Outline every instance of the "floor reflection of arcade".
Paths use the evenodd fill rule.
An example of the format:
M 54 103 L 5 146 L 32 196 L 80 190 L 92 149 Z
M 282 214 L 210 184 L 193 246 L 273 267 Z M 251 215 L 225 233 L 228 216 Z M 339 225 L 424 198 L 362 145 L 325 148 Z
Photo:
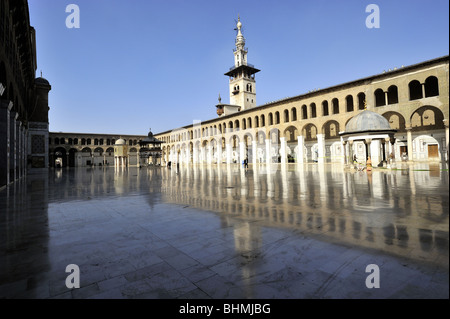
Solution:
M 221 298 L 448 298 L 449 225 L 448 214 L 448 171 L 445 167 L 428 165 L 400 166 L 395 170 L 375 169 L 370 173 L 345 171 L 337 165 L 318 164 L 252 166 L 247 170 L 236 164 L 136 168 L 91 167 L 87 168 L 51 169 L 49 174 L 39 172 L 0 192 L 0 298 Z M 67 289 L 65 267 L 70 264 L 78 264 L 81 274 L 81 289 Z M 365 284 L 367 264 L 380 265 L 381 289 L 368 289 Z

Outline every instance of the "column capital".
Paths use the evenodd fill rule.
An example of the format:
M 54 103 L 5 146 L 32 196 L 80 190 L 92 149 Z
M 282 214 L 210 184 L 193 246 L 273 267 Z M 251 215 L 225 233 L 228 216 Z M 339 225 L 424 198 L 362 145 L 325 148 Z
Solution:
M 443 122 L 445 127 L 448 128 L 449 126 L 449 120 L 448 119 L 444 119 Z
M 411 131 L 412 129 L 412 125 L 410 124 L 406 124 L 405 127 L 406 132 L 407 131 Z

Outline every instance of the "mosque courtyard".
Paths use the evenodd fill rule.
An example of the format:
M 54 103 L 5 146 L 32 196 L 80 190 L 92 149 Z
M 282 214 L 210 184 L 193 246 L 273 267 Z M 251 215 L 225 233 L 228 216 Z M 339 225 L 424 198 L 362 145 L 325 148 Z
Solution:
M 126 168 L 103 167 L 60 169 L 31 173 L 25 178 L 0 191 L 0 298 L 42 298 L 107 299 L 113 298 L 186 299 L 293 299 L 342 298 L 346 299 L 373 298 L 449 298 L 449 177 L 447 164 L 401 164 L 395 169 L 375 168 L 372 173 L 346 170 L 339 164 L 315 164 L 251 165 L 247 170 L 239 165 L 185 165 L 168 167 Z M 68 288 L 66 266 L 76 264 L 80 271 L 80 288 Z M 379 287 L 367 285 L 368 279 L 371 283 L 378 281 Z M 378 278 L 371 270 L 375 266 L 378 270 Z

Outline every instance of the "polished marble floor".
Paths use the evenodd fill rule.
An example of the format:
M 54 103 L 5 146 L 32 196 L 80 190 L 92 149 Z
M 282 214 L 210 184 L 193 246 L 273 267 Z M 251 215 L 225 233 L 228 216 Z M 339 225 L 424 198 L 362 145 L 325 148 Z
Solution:
M 26 178 L 0 191 L 0 298 L 184 298 L 274 298 L 281 299 L 306 298 L 449 298 L 449 167 L 440 165 L 403 165 L 394 170 L 377 168 L 371 173 L 344 170 L 340 165 L 290 164 L 244 168 L 237 165 L 185 166 L 169 168 L 90 168 L 64 169 L 30 173 Z M 80 268 L 80 288 L 66 288 L 66 267 L 74 263 Z M 366 279 L 375 275 L 365 268 L 372 264 L 378 265 L 380 288 L 367 288 Z

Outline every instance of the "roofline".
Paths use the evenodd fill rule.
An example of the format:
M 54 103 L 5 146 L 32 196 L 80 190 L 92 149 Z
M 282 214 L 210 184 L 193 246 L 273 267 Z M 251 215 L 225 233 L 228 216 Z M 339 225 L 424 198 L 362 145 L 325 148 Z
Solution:
M 113 136 L 126 137 L 147 137 L 147 135 L 139 135 L 121 134 L 117 134 L 99 133 L 85 133 L 67 132 L 49 132 L 49 134 L 69 134 L 80 135 L 99 136 L 104 136 L 106 135 Z

